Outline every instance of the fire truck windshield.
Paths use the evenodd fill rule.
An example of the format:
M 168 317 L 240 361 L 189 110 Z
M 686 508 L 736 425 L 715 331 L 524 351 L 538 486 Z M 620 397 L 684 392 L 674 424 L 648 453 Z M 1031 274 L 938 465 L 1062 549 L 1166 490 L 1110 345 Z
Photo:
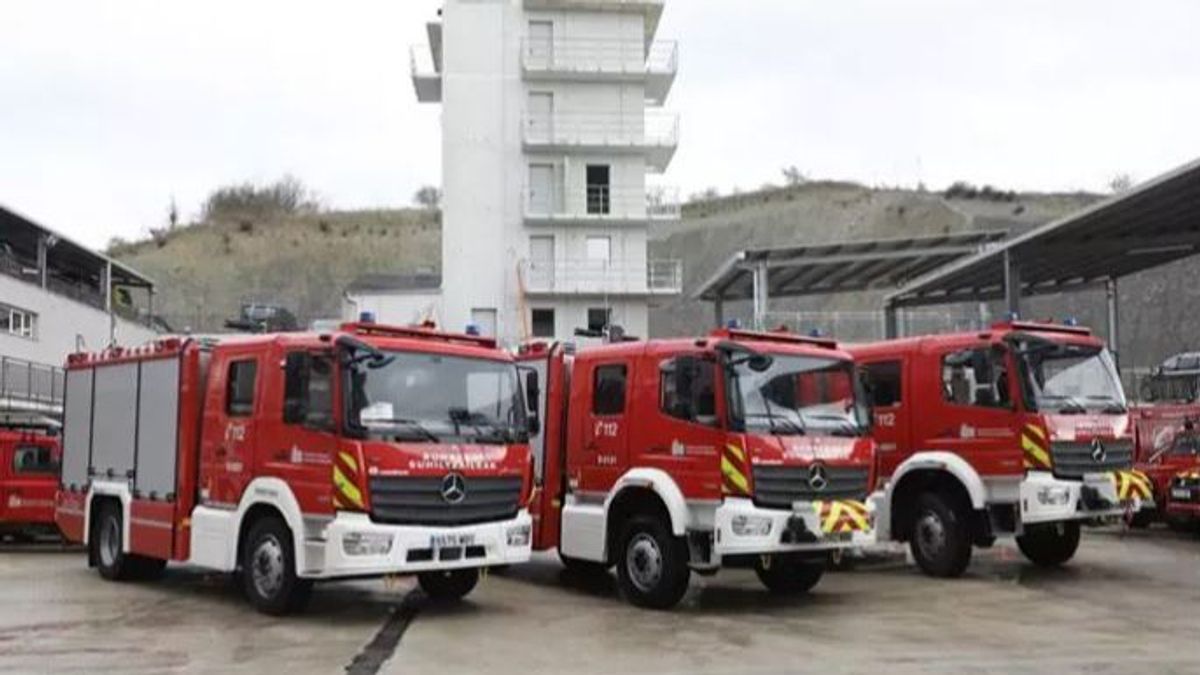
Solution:
M 773 355 L 768 359 L 759 360 L 734 359 L 730 368 L 730 412 L 735 428 L 780 435 L 806 435 L 860 436 L 866 432 L 868 416 L 864 396 L 852 363 L 833 359 L 787 355 Z
M 1127 409 L 1126 401 L 1114 362 L 1108 350 L 1100 347 L 1059 343 L 1038 339 L 1017 343 L 1024 395 L 1029 409 L 1066 414 L 1084 414 L 1089 413 L 1124 414 Z
M 526 441 L 528 434 L 524 406 L 519 391 L 516 366 L 510 363 L 425 353 L 386 352 L 388 358 L 357 363 L 349 369 L 348 427 L 358 435 L 407 442 L 503 444 Z

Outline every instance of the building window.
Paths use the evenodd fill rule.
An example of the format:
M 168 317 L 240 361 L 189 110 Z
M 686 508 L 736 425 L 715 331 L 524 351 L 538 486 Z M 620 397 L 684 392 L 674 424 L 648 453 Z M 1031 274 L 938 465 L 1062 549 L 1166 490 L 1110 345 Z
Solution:
M 553 338 L 556 334 L 556 315 L 554 309 L 532 309 L 532 336 L 538 338 Z
M 0 304 L 0 334 L 8 334 L 31 339 L 36 338 L 37 314 L 7 305 Z
M 589 308 L 587 312 L 588 332 L 598 333 L 607 329 L 610 325 L 612 312 L 611 308 Z
M 611 213 L 611 170 L 609 165 L 588 165 L 586 169 L 587 193 L 587 214 L 592 215 L 606 215 Z
M 586 261 L 596 263 L 608 263 L 611 259 L 611 237 L 605 236 L 588 236 L 586 242 Z
M 226 390 L 226 414 L 232 417 L 247 417 L 253 413 L 253 407 L 257 366 L 257 362 L 253 360 L 231 362 L 228 368 Z
M 593 399 L 593 414 L 600 416 L 611 416 L 620 415 L 624 412 L 626 393 L 627 367 L 623 365 L 605 365 L 597 367 L 595 371 Z

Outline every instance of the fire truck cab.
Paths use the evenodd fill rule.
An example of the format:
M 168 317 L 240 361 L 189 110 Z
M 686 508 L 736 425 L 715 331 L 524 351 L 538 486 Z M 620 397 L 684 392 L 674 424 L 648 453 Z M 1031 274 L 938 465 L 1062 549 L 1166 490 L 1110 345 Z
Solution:
M 8 536 L 18 540 L 27 540 L 39 534 L 57 534 L 54 518 L 54 496 L 58 486 L 58 475 L 61 452 L 56 430 L 43 426 L 0 426 L 0 537 Z
M 959 576 L 969 564 L 973 545 L 990 546 L 998 535 L 1014 534 L 1022 554 L 1038 565 L 1054 566 L 1068 561 L 1078 548 L 1081 522 L 1116 518 L 1150 503 L 1149 479 L 1133 469 L 1133 441 L 1130 415 L 1113 360 L 1103 343 L 1085 328 L 1009 321 L 982 331 L 894 340 L 849 348 L 866 373 L 874 408 L 874 436 L 879 445 L 879 475 L 887 481 L 885 504 L 889 515 L 878 523 L 879 538 L 908 542 L 916 562 L 928 575 Z
M 765 586 L 777 593 L 804 593 L 821 579 L 830 552 L 873 543 L 873 506 L 867 499 L 873 480 L 873 443 L 867 431 L 869 416 L 853 361 L 831 341 L 781 334 L 724 330 L 703 338 L 620 343 L 578 350 L 563 344 L 526 349 L 521 361 L 538 372 L 527 384 L 543 411 L 544 430 L 534 441 L 538 491 L 533 504 L 535 549 L 556 550 L 567 567 L 598 572 L 616 565 L 620 590 L 634 605 L 667 609 L 682 599 L 691 573 L 712 574 L 728 566 L 754 567 Z M 546 382 L 544 401 L 538 381 Z
M 1193 488 L 1200 487 L 1200 429 L 1195 428 L 1200 422 L 1200 403 L 1165 403 L 1137 407 L 1133 411 L 1135 426 L 1136 454 L 1136 469 L 1149 476 L 1153 486 L 1154 509 L 1142 509 L 1132 521 L 1135 526 L 1144 526 L 1157 519 L 1165 520 L 1174 527 L 1185 527 L 1200 520 L 1200 497 Z
M 73 355 L 68 362 L 62 481 L 57 500 L 57 521 L 68 539 L 88 544 L 89 560 L 109 580 L 155 575 L 171 560 L 239 574 L 248 597 L 261 611 L 277 614 L 300 608 L 315 580 L 414 573 L 429 596 L 458 598 L 474 588 L 481 568 L 527 561 L 530 555 L 531 523 L 527 508 L 532 482 L 527 416 L 514 359 L 488 339 L 431 330 L 350 323 L 329 334 L 280 334 L 207 341 L 169 339 L 144 348 Z

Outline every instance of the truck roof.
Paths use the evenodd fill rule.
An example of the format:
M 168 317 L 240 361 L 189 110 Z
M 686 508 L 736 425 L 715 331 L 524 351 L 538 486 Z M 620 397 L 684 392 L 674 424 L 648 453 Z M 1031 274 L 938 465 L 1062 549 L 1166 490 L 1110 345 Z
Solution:
M 582 349 L 581 354 L 616 356 L 636 356 L 649 350 L 660 349 L 683 351 L 698 348 L 712 348 L 721 341 L 735 341 L 757 351 L 781 354 L 822 357 L 838 360 L 853 360 L 852 355 L 839 347 L 836 341 L 825 338 L 819 338 L 783 332 L 760 332 L 731 329 L 719 329 L 702 338 L 668 338 L 615 343 Z
M 1034 322 L 1016 321 L 994 323 L 990 328 L 976 331 L 965 331 L 909 337 L 875 342 L 847 345 L 847 349 L 856 356 L 865 357 L 894 354 L 916 351 L 926 344 L 935 343 L 945 346 L 950 346 L 974 344 L 981 339 L 990 339 L 1016 333 L 1030 334 L 1057 342 L 1101 347 L 1105 344 L 1087 328 L 1076 326 Z

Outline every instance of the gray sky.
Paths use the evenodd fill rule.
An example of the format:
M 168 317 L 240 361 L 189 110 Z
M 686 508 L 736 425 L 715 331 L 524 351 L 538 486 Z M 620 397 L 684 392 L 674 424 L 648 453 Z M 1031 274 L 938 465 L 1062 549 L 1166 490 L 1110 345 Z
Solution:
M 855 179 L 870 184 L 943 186 L 958 179 L 1016 189 L 1101 189 L 1121 171 L 1143 180 L 1200 155 L 1200 39 L 1200 3 L 1193 0 L 745 0 L 669 0 L 659 37 L 681 40 L 681 73 L 668 105 L 683 115 L 681 148 L 664 182 L 691 193 L 709 186 L 749 189 L 777 179 L 782 166 L 795 165 L 810 177 Z M 189 218 L 212 187 L 242 180 L 265 181 L 290 172 L 318 191 L 331 207 L 406 206 L 417 187 L 440 181 L 439 107 L 417 104 L 409 78 L 408 46 L 423 39 L 423 22 L 434 16 L 439 0 L 220 0 L 190 1 L 0 0 L 0 202 L 96 247 L 113 236 L 134 237 L 163 222 L 172 194 Z

